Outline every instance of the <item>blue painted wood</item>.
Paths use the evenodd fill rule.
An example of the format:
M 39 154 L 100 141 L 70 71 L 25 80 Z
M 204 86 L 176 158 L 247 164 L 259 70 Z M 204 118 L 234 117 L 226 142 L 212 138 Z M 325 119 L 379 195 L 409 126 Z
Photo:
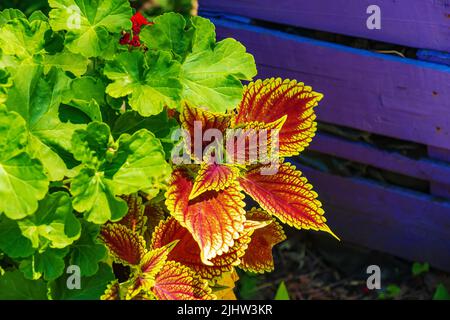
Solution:
M 429 49 L 450 52 L 450 0 L 444 0 L 344 0 L 228 0 L 224 1 L 210 0 L 200 0 L 200 9 L 223 13 L 241 15 L 252 18 L 284 24 L 376 40 L 418 48 Z M 368 30 L 366 22 L 368 17 L 367 8 L 371 5 L 379 5 L 381 12 L 381 30 Z
M 254 54 L 259 70 L 258 77 L 263 78 L 277 76 L 301 80 L 326 95 L 317 110 L 319 120 L 379 134 L 450 150 L 450 67 L 443 65 L 375 53 L 310 39 L 264 28 L 213 18 L 220 38 L 233 37 L 244 43 L 250 53 Z
M 324 206 L 328 223 L 332 229 L 341 240 L 355 243 L 386 252 L 414 261 L 425 261 L 438 268 L 450 271 L 450 201 L 437 201 L 432 197 L 398 188 L 385 186 L 362 179 L 354 178 L 346 178 L 325 173 L 304 166 L 296 165 L 312 183 Z
M 433 62 L 450 66 L 450 53 L 443 52 L 431 50 L 418 50 L 417 54 L 417 58 L 421 60 L 426 61 Z
M 447 198 L 450 198 L 450 179 L 442 182 L 438 181 L 432 181 L 430 185 L 430 190 L 431 194 Z M 428 154 L 431 158 L 443 161 L 443 162 L 450 163 L 450 150 L 445 150 L 440 148 L 428 147 Z
M 424 180 L 450 188 L 450 163 L 438 157 L 430 157 L 438 160 L 425 158 L 421 159 L 413 159 L 402 155 L 396 152 L 391 152 L 374 147 L 366 143 L 360 142 L 354 142 L 328 134 L 321 133 L 314 138 L 309 148 L 311 150 L 361 163 L 367 164 L 375 167 Z

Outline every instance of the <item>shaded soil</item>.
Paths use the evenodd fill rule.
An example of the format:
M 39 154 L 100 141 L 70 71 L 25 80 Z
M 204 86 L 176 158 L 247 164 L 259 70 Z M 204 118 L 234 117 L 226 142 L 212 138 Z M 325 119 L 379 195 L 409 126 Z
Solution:
M 320 235 L 316 233 L 302 232 L 295 230 L 287 230 L 288 240 L 274 249 L 275 270 L 272 274 L 256 275 L 241 273 L 238 285 L 240 299 L 273 299 L 280 283 L 284 280 L 291 299 L 321 300 L 336 299 L 342 300 L 363 299 L 432 299 L 438 285 L 443 284 L 448 290 L 450 286 L 450 274 L 430 267 L 430 270 L 417 275 L 413 275 L 412 268 L 413 263 L 390 255 L 334 240 L 326 235 Z M 377 264 L 381 269 L 381 290 L 367 290 L 366 282 L 369 275 L 366 272 L 367 266 Z

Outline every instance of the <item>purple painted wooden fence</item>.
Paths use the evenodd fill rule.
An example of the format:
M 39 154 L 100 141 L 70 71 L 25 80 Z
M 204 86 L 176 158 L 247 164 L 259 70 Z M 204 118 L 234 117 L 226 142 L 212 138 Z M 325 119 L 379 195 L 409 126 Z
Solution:
M 431 49 L 450 52 L 450 0 L 350 0 L 229 0 L 225 1 L 209 0 L 200 0 L 200 6 L 202 10 L 210 10 L 223 13 L 229 13 L 269 21 L 301 27 L 394 43 L 416 48 Z M 365 24 L 369 16 L 366 12 L 369 5 L 378 5 L 381 10 L 381 30 L 369 30 Z
M 395 152 L 391 152 L 371 146 L 362 142 L 353 142 L 327 134 L 320 134 L 315 137 L 309 149 L 311 150 L 365 164 L 419 179 L 442 185 L 450 185 L 450 163 L 442 161 L 432 160 L 427 158 L 419 159 L 413 159 Z M 437 156 L 432 158 L 439 159 Z
M 336 234 L 343 240 L 353 242 L 386 252 L 415 261 L 427 262 L 439 268 L 450 270 L 450 203 L 435 201 L 430 197 L 417 193 L 408 192 L 392 187 L 383 186 L 360 179 L 352 179 L 335 176 L 323 173 L 304 166 L 298 166 L 312 183 L 319 194 L 327 214 L 328 223 Z
M 323 121 L 410 141 L 450 150 L 450 67 L 442 65 L 379 54 L 328 43 L 234 22 L 215 20 L 219 37 L 234 37 L 245 44 L 249 52 L 253 54 L 259 66 L 259 77 L 281 76 L 287 78 L 300 79 L 318 91 L 326 93 L 325 98 L 317 110 L 319 118 Z

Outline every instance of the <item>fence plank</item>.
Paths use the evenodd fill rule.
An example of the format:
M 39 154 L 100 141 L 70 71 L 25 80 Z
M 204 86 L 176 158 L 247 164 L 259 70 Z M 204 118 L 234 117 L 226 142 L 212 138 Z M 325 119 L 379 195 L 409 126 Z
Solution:
M 426 62 L 373 53 L 366 51 L 323 42 L 235 22 L 214 19 L 219 37 L 233 37 L 244 43 L 250 53 L 254 54 L 259 67 L 259 78 L 278 76 L 302 80 L 316 90 L 324 93 L 325 97 L 317 111 L 320 120 L 331 123 L 355 128 L 366 131 L 450 150 L 450 67 Z
M 430 185 L 430 189 L 431 193 L 438 196 L 450 198 L 450 179 L 448 180 L 444 180 L 444 182 L 432 182 Z M 428 147 L 428 154 L 431 158 L 441 160 L 450 163 L 450 150 L 446 150 L 432 147 Z
M 355 243 L 386 252 L 414 261 L 428 262 L 435 267 L 450 271 L 450 202 L 440 201 L 435 201 L 430 197 L 417 193 L 407 192 L 402 189 L 383 186 L 360 179 L 340 177 L 320 172 L 308 167 L 297 165 L 313 184 L 324 205 L 329 225 L 332 229 L 342 240 Z
M 290 25 L 370 39 L 408 46 L 416 48 L 431 49 L 450 52 L 450 0 L 398 0 L 394 1 L 382 0 L 378 1 L 368 0 L 285 0 L 281 1 L 275 0 L 229 0 L 225 1 L 209 0 L 200 0 L 200 9 L 242 15 L 253 18 Z M 368 30 L 366 22 L 369 16 L 366 12 L 368 7 L 375 4 L 381 8 L 381 30 Z
M 316 136 L 309 149 L 326 154 L 369 165 L 386 170 L 395 172 L 419 179 L 442 184 L 450 187 L 450 164 L 443 161 L 434 161 L 426 158 L 422 159 L 413 159 L 402 155 L 396 152 L 391 152 L 374 147 L 362 142 L 353 142 L 327 134 L 320 133 Z

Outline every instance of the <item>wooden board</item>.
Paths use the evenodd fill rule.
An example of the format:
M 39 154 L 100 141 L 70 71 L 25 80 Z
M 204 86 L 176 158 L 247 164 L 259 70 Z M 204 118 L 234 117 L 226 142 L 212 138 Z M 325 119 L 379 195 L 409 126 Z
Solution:
M 443 197 L 450 198 L 450 179 L 447 179 L 442 182 L 439 181 L 435 181 L 430 184 L 430 192 L 434 195 Z M 429 157 L 438 160 L 442 161 L 442 163 L 450 163 L 450 150 L 446 150 L 432 147 L 428 147 L 428 153 Z
M 450 150 L 450 67 L 443 65 L 380 54 L 309 39 L 242 23 L 213 19 L 217 27 L 217 33 L 220 38 L 233 37 L 244 43 L 250 53 L 254 55 L 258 65 L 259 78 L 278 77 L 298 79 L 313 87 L 317 91 L 324 93 L 325 97 L 317 111 L 320 120 L 387 136 Z
M 361 179 L 340 177 L 328 174 L 303 166 L 297 165 L 313 185 L 324 205 L 328 222 L 333 231 L 344 241 L 352 242 L 408 259 L 412 261 L 428 262 L 435 267 L 450 271 L 450 201 L 436 201 L 431 197 L 418 193 L 408 192 L 402 189 L 384 186 Z
M 426 158 L 420 159 L 413 159 L 402 155 L 396 152 L 391 152 L 371 146 L 362 142 L 354 142 L 328 134 L 317 134 L 308 150 L 313 150 L 321 153 L 330 155 L 373 166 L 382 169 L 398 173 L 419 179 L 446 186 L 450 189 L 450 162 L 440 161 L 438 157 L 432 157 L 436 160 Z
M 200 0 L 200 9 L 223 13 L 229 13 L 294 26 L 371 39 L 418 48 L 431 49 L 450 52 L 450 0 L 350 0 L 229 0 L 225 1 L 209 0 Z M 366 22 L 369 16 L 366 9 L 371 5 L 378 5 L 381 10 L 381 30 L 368 30 Z

